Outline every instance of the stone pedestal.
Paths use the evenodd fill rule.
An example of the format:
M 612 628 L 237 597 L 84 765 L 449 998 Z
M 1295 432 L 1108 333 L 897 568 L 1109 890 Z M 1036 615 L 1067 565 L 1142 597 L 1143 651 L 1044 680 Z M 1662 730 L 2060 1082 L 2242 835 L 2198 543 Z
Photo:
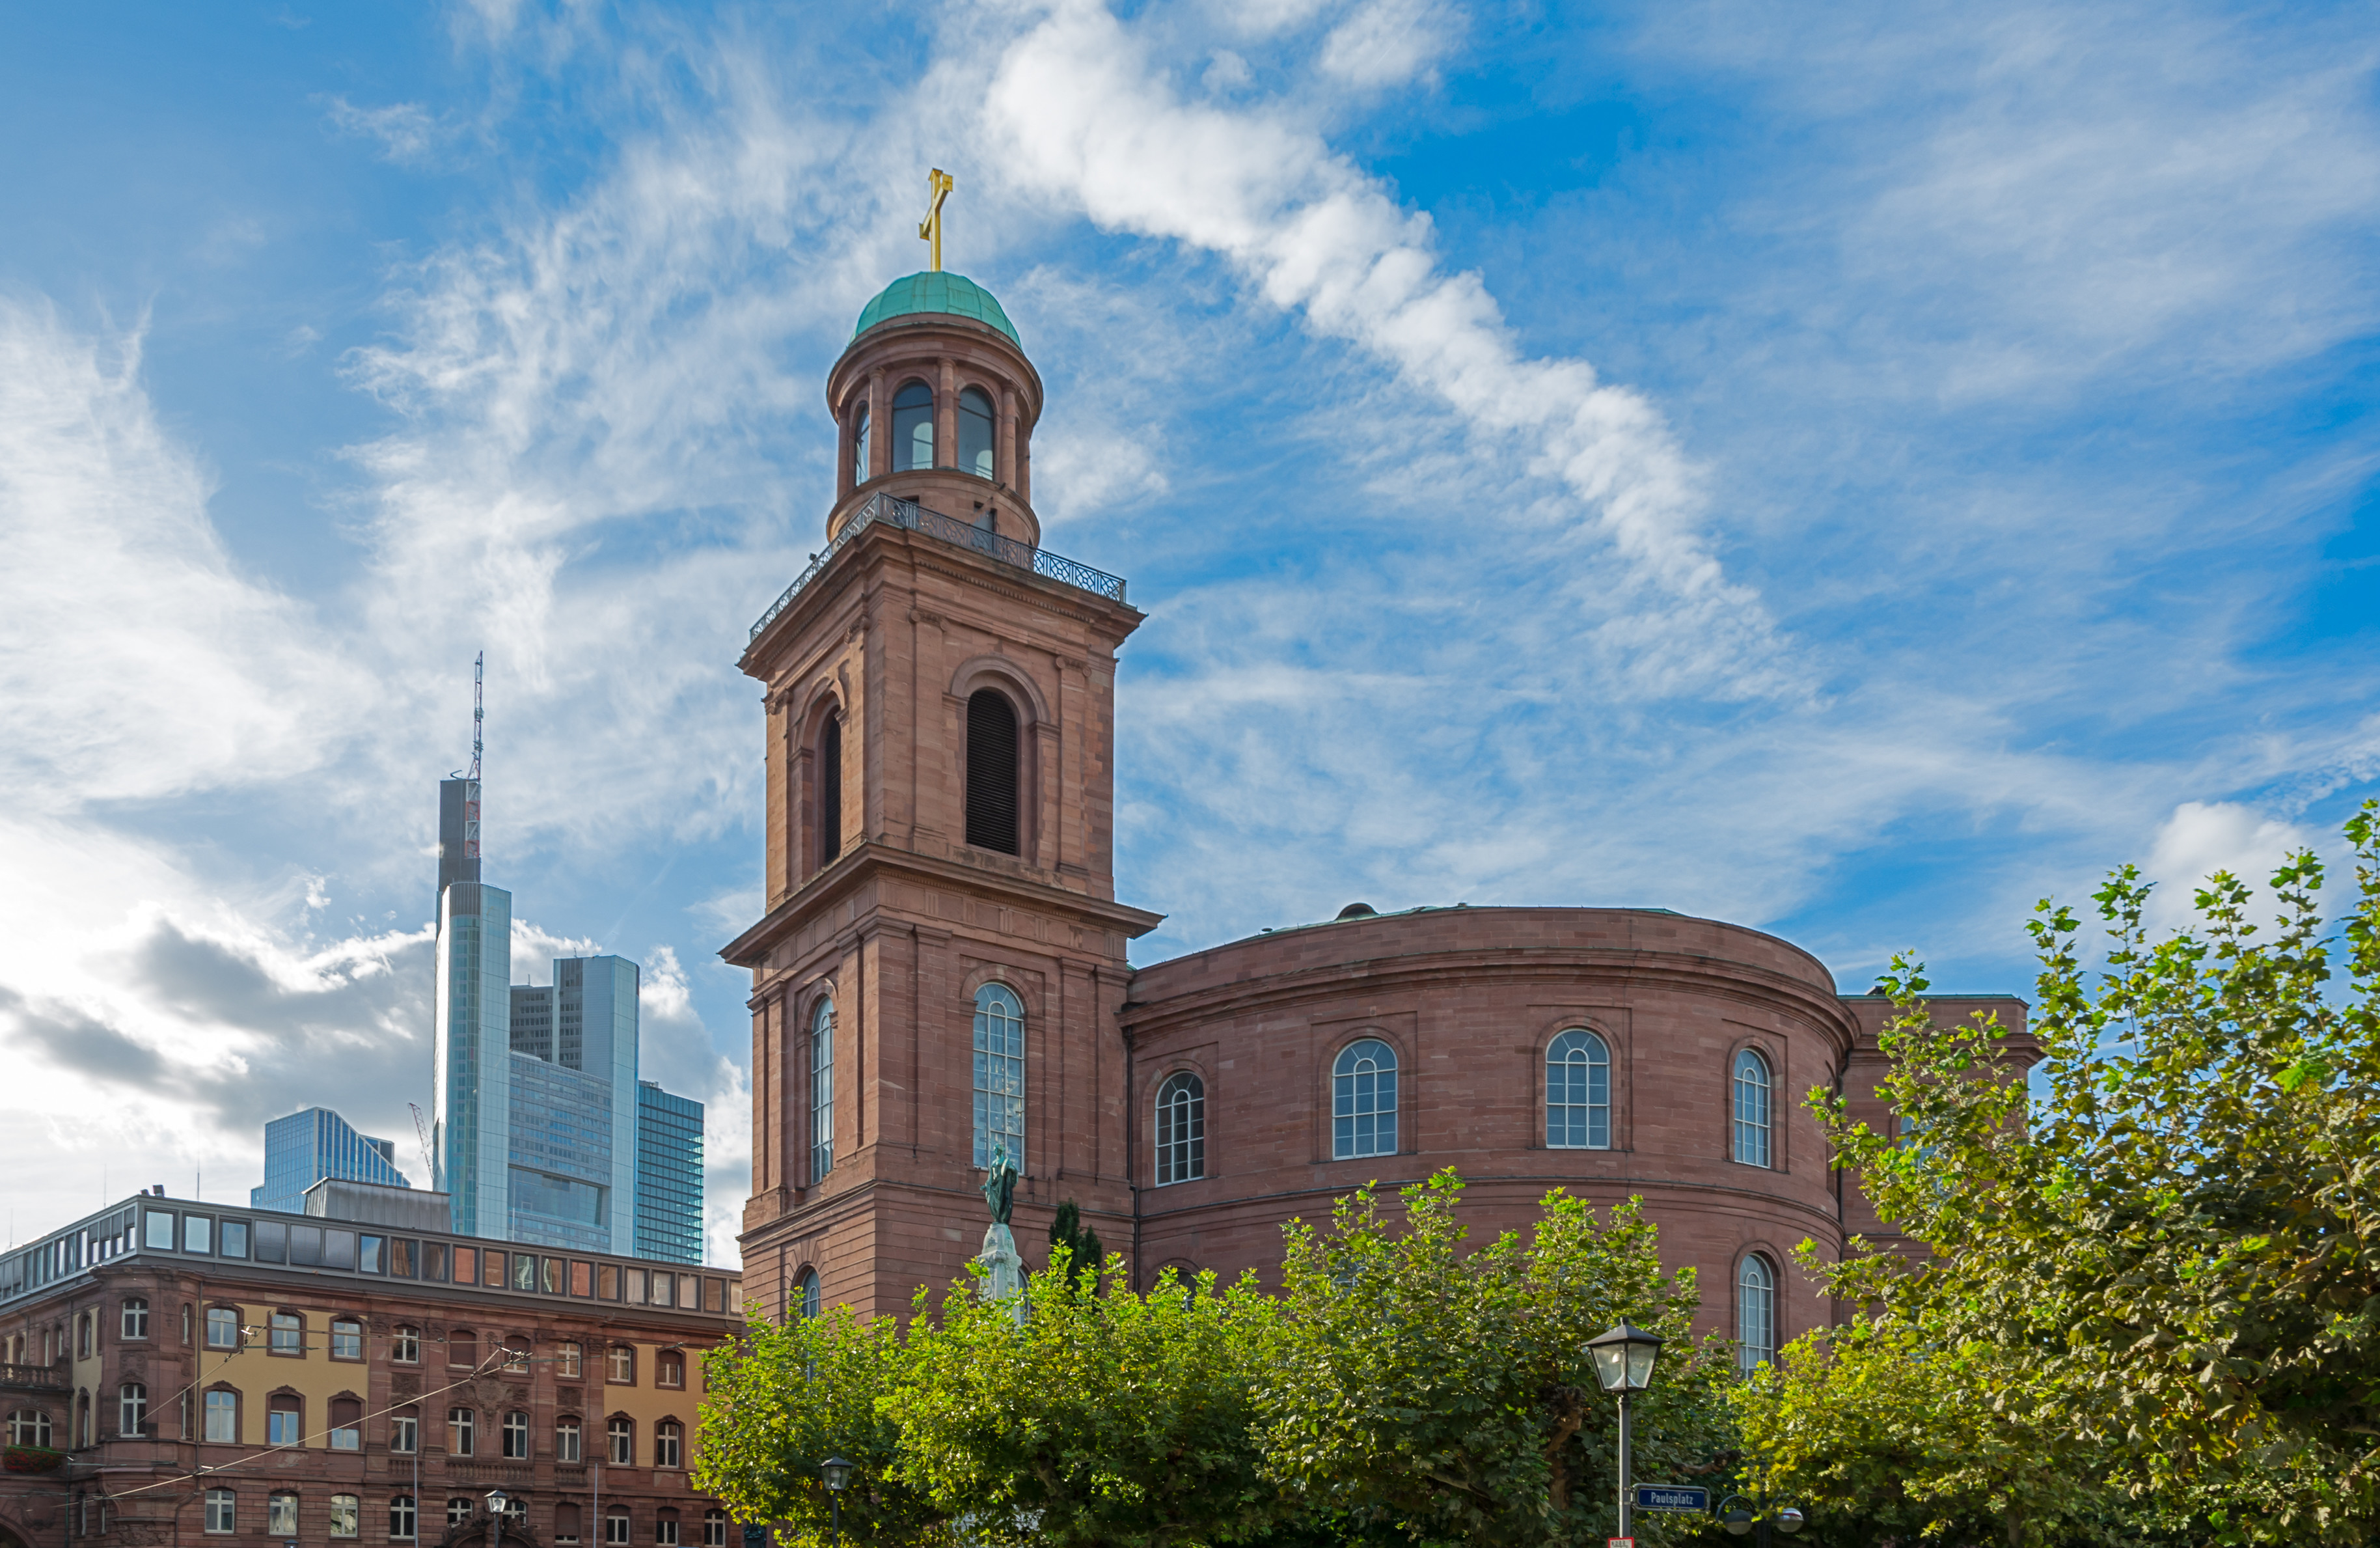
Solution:
M 1026 1267 L 1008 1225 L 995 1222 L 988 1227 L 977 1260 L 987 1271 L 978 1288 L 986 1300 L 1013 1300 L 1013 1314 L 1021 1322 L 1026 1310 L 1024 1296 Z

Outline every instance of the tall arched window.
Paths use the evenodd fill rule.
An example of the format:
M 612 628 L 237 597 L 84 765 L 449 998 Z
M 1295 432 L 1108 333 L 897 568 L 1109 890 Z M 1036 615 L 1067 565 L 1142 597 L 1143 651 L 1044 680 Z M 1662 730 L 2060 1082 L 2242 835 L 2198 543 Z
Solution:
M 1365 1039 L 1349 1045 L 1338 1057 L 1333 1066 L 1333 1154 L 1336 1160 L 1391 1154 L 1397 1152 L 1397 1068 L 1395 1052 L 1381 1040 Z
M 1005 1140 L 1010 1158 L 1021 1175 L 1025 1171 L 1024 1122 L 1025 1088 L 1024 1011 L 1018 996 L 1004 985 L 988 982 L 976 993 L 973 1030 L 973 1164 L 988 1167 L 994 1141 Z
M 869 477 L 869 417 L 868 405 L 863 397 L 854 413 L 852 441 L 853 457 L 852 467 L 852 481 L 855 486 L 866 482 Z
M 1775 1270 L 1764 1256 L 1754 1252 L 1743 1259 L 1739 1273 L 1738 1298 L 1738 1335 L 1740 1369 L 1748 1373 L 1762 1363 L 1774 1361 L 1777 1341 L 1776 1302 L 1777 1284 Z
M 815 1269 L 805 1269 L 796 1282 L 795 1298 L 795 1313 L 804 1320 L 815 1320 L 822 1311 L 820 1278 Z
M 1732 1109 L 1733 1159 L 1740 1164 L 1767 1167 L 1771 1164 L 1770 1123 L 1770 1072 L 1767 1060 L 1755 1050 L 1748 1048 L 1739 1051 L 1734 1063 L 1732 1084 Z
M 816 756 L 818 803 L 819 864 L 822 868 L 839 857 L 844 828 L 843 775 L 843 726 L 840 713 L 830 713 L 820 727 Z
M 654 1435 L 654 1467 L 661 1469 L 676 1469 L 682 1466 L 683 1427 L 675 1420 L 666 1419 L 656 1425 Z
M 970 386 L 960 393 L 957 408 L 957 436 L 958 468 L 990 481 L 995 477 L 994 441 L 995 416 L 991 400 L 981 389 Z
M 831 996 L 821 996 L 814 1009 L 811 1030 L 810 1072 L 811 1079 L 811 1182 L 821 1180 L 833 1167 L 833 1056 L 834 1010 Z
M 1196 1073 L 1184 1071 L 1169 1076 L 1159 1088 L 1156 1102 L 1156 1180 L 1159 1186 L 1204 1177 L 1204 1083 Z
M 896 391 L 892 407 L 892 455 L 893 470 L 928 469 L 934 466 L 934 408 L 932 392 L 923 381 L 912 380 Z
M 971 693 L 967 707 L 965 810 L 965 843 L 1012 855 L 1019 855 L 1019 770 L 1017 717 L 1007 698 L 996 690 L 985 688 Z
M 1590 1030 L 1573 1028 L 1560 1034 L 1549 1045 L 1547 1055 L 1547 1144 L 1553 1148 L 1609 1148 L 1610 1140 L 1610 1053 L 1602 1038 Z

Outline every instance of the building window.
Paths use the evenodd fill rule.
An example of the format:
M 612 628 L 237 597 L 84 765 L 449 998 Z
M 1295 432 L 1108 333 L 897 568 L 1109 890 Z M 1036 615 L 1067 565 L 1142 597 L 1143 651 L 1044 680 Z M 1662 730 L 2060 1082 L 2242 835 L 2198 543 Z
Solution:
M 417 1502 L 412 1495 L 396 1495 L 390 1502 L 388 1536 L 393 1540 L 407 1541 L 415 1539 L 418 1530 Z
M 661 1548 L 677 1548 L 679 1542 L 677 1512 L 674 1509 L 665 1507 L 657 1512 L 655 1526 L 655 1543 Z
M 1169 1076 L 1159 1089 L 1156 1101 L 1156 1182 L 1160 1186 L 1204 1177 L 1204 1083 L 1196 1074 L 1185 1071 Z
M 931 469 L 934 465 L 934 408 L 932 392 L 923 381 L 912 380 L 901 385 L 892 400 L 892 465 L 894 471 Z
M 1349 1045 L 1338 1057 L 1333 1066 L 1333 1159 L 1345 1159 L 1393 1154 L 1397 1152 L 1397 1067 L 1394 1050 L 1378 1039 L 1364 1039 Z
M 473 1511 L 473 1501 L 468 1497 L 450 1497 L 446 1503 L 447 1524 L 450 1528 L 461 1525 L 468 1520 Z
M 467 1457 L 473 1454 L 475 1414 L 469 1408 L 456 1407 L 450 1409 L 448 1419 L 448 1438 L 447 1450 L 450 1455 Z
M 411 1325 L 398 1325 L 392 1335 L 391 1358 L 395 1363 L 419 1364 L 420 1341 L 419 1329 Z
M 266 1531 L 268 1535 L 285 1538 L 296 1537 L 298 1531 L 298 1495 L 292 1492 L 278 1491 L 268 1493 Z
M 1740 1164 L 1766 1167 L 1771 1165 L 1770 1111 L 1771 1079 L 1768 1064 L 1759 1052 L 1746 1047 L 1736 1055 L 1733 1073 L 1733 1159 Z
M 358 1536 L 359 1499 L 356 1494 L 335 1493 L 330 1496 L 330 1518 L 329 1537 L 335 1539 L 352 1539 Z
M 333 1359 L 359 1360 L 363 1358 L 362 1326 L 358 1322 L 347 1319 L 334 1319 L 330 1324 L 330 1355 Z
M 225 1349 L 238 1347 L 240 1328 L 237 1310 L 234 1308 L 210 1307 L 206 1312 L 206 1340 L 208 1347 Z
M 124 1339 L 146 1339 L 149 1335 L 149 1302 L 144 1298 L 131 1298 L 123 1301 L 121 1308 L 121 1330 Z
M 994 443 L 995 416 L 991 400 L 981 389 L 970 386 L 959 393 L 957 421 L 958 467 L 963 470 L 990 481 L 995 477 Z
M 653 1467 L 661 1469 L 676 1469 L 681 1467 L 682 1429 L 676 1421 L 665 1420 L 657 1423 L 655 1432 Z
M 1003 984 L 987 983 L 976 992 L 973 1029 L 973 1164 L 988 1168 L 994 1142 L 1005 1141 L 1011 1164 L 1022 1174 L 1026 1168 L 1023 1115 L 1025 1093 L 1024 1011 L 1020 998 Z
M 680 1352 L 666 1350 L 656 1355 L 656 1387 L 683 1389 L 686 1383 L 684 1357 Z
M 869 477 L 869 414 L 867 403 L 863 397 L 854 412 L 852 423 L 852 462 L 851 481 L 855 486 L 866 482 Z
M 145 1432 L 148 1403 L 145 1385 L 138 1383 L 126 1383 L 119 1387 L 119 1434 L 129 1437 L 139 1436 Z
M 501 1438 L 502 1457 L 510 1459 L 527 1458 L 529 1454 L 529 1416 L 526 1411 L 515 1410 L 507 1413 L 503 1422 Z
M 993 689 L 979 689 L 970 695 L 967 705 L 965 805 L 965 842 L 969 845 L 1012 855 L 1020 855 L 1019 830 L 1020 794 L 1018 718 L 1007 697 Z
M 204 1439 L 211 1443 L 237 1444 L 238 1440 L 238 1396 L 236 1391 L 218 1389 L 204 1394 Z
M 1607 1149 L 1610 1144 L 1610 1053 L 1601 1036 L 1581 1028 L 1561 1032 L 1549 1045 L 1547 1054 L 1547 1142 L 1549 1147 Z
M 843 792 L 843 724 L 840 714 L 829 713 L 820 726 L 816 755 L 819 866 L 823 869 L 840 855 L 844 826 Z
M 805 1320 L 814 1320 L 820 1314 L 821 1303 L 820 1278 L 815 1269 L 805 1269 L 797 1280 L 795 1287 L 796 1313 Z
M 205 1492 L 204 1530 L 209 1534 L 229 1534 L 236 1530 L 235 1494 L 230 1489 L 210 1489 Z
M 563 1378 L 576 1380 L 582 1376 L 583 1365 L 583 1352 L 581 1345 L 574 1341 L 565 1341 L 558 1346 L 556 1359 L 557 1374 Z
M 1777 1336 L 1776 1311 L 1776 1273 L 1766 1258 L 1756 1253 L 1745 1256 L 1740 1270 L 1738 1288 L 1738 1337 L 1740 1368 L 1746 1373 L 1775 1359 Z
M 532 1361 L 529 1338 L 520 1335 L 515 1335 L 510 1341 L 500 1347 L 503 1353 L 503 1369 L 505 1372 L 526 1374 L 530 1371 Z M 533 1284 L 526 1288 L 536 1288 Z
M 360 1451 L 362 1405 L 358 1399 L 350 1396 L 340 1396 L 330 1399 L 328 1417 L 328 1444 L 334 1450 Z
M 621 1466 L 632 1465 L 634 1460 L 634 1423 L 626 1417 L 614 1417 L 608 1421 L 607 1432 L 609 1445 L 608 1458 L 611 1464 Z
M 604 1542 L 607 1548 L 618 1548 L 630 1542 L 630 1518 L 626 1511 L 615 1508 L 608 1510 L 604 1523 Z
M 555 1453 L 557 1462 L 577 1463 L 582 1460 L 580 1422 L 575 1418 L 565 1418 L 557 1420 L 555 1432 Z
M 820 996 L 814 1010 L 811 1030 L 811 1179 L 814 1184 L 831 1172 L 833 1163 L 833 1069 L 834 1008 L 831 996 Z
M 277 1395 L 268 1400 L 268 1427 L 266 1440 L 268 1445 L 279 1446 L 298 1444 L 303 1436 L 300 1401 L 296 1396 Z
M 88 1359 L 92 1357 L 92 1326 L 95 1319 L 92 1314 L 85 1313 L 76 1318 L 77 1340 L 77 1359 Z
M 728 1522 L 726 1512 L 717 1507 L 706 1509 L 703 1519 L 703 1548 L 726 1548 Z
M 468 1329 L 452 1329 L 448 1335 L 447 1362 L 450 1368 L 476 1368 L 478 1364 L 476 1332 Z
M 390 1450 L 398 1453 L 412 1453 L 419 1449 L 419 1415 L 409 1412 L 394 1416 L 391 1424 Z
M 304 1322 L 301 1315 L 285 1312 L 273 1312 L 269 1320 L 270 1353 L 276 1356 L 299 1356 L 303 1354 Z
M 606 1381 L 613 1384 L 634 1384 L 636 1380 L 636 1356 L 634 1347 L 626 1345 L 613 1345 L 608 1349 Z
M 193 1307 L 188 1303 L 184 1303 L 181 1308 L 180 1327 L 182 1344 L 187 1347 L 191 1341 L 193 1330 Z
M 47 1448 L 51 1443 L 52 1431 L 50 1419 L 44 1410 L 20 1409 L 12 1412 L 8 1419 L 8 1432 L 10 1444 Z
M 75 1423 L 75 1446 L 87 1447 L 93 1444 L 93 1420 L 91 1395 L 87 1389 L 79 1392 L 76 1398 Z
M 574 1544 L 579 1542 L 582 1518 L 581 1507 L 574 1502 L 565 1501 L 557 1505 L 554 1511 L 553 1540 L 558 1544 Z

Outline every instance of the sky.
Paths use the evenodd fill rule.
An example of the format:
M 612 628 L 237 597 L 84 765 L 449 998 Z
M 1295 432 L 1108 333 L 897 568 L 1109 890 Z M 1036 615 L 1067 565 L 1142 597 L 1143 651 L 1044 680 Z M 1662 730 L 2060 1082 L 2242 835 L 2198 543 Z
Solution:
M 516 981 L 549 981 L 552 956 L 616 951 L 644 969 L 643 1076 L 706 1102 L 710 1261 L 731 1264 L 750 1155 L 747 981 L 716 956 L 760 911 L 761 699 L 734 667 L 751 623 L 819 548 L 833 476 L 822 382 L 872 293 L 919 267 L 927 170 L 952 172 L 944 262 L 998 296 L 1048 384 L 1034 481 L 1047 546 L 1123 577 L 1147 618 L 1119 666 L 1119 896 L 1167 915 L 1135 964 L 1367 904 L 1657 906 L 1774 931 L 1815 951 L 1854 993 L 1906 949 L 1945 991 L 2029 993 L 2028 910 L 2136 861 L 2179 922 L 2196 878 L 2318 847 L 2380 786 L 2379 6 L 1865 3 L 1560 6 L 1490 0 L 1070 0 L 856 6 L 224 4 L 0 6 L 0 996 L 8 1237 L 22 1241 L 148 1184 L 244 1203 L 270 1117 L 319 1103 L 378 1136 L 425 1182 L 407 1103 L 429 1106 L 435 784 L 469 760 L 471 661 L 487 654 L 486 875 L 515 894 Z

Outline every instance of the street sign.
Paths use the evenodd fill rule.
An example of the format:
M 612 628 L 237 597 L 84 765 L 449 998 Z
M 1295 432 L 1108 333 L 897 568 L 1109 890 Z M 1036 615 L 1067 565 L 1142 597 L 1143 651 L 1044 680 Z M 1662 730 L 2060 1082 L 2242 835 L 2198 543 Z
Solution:
M 1635 1486 L 1635 1506 L 1641 1510 L 1661 1512 L 1706 1513 L 1709 1508 L 1710 1496 L 1708 1489 L 1698 1486 L 1640 1485 Z
M 1607 1540 L 1607 1548 L 1635 1548 L 1635 1541 L 1633 1537 L 1625 1538 L 1615 1537 Z

